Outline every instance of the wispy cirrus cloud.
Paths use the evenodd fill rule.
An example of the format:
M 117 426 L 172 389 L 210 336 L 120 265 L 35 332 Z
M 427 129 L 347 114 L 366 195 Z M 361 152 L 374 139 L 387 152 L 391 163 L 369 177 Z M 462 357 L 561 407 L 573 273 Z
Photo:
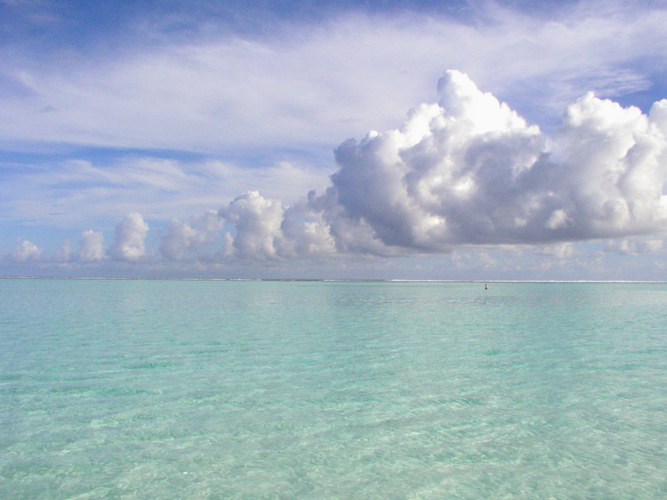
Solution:
M 328 23 L 303 27 L 286 25 L 272 36 L 257 37 L 228 34 L 210 35 L 154 45 L 134 43 L 115 54 L 99 58 L 53 49 L 52 59 L 36 58 L 12 46 L 3 49 L 7 63 L 1 70 L 6 86 L 23 91 L 5 90 L 0 112 L 0 134 L 4 142 L 59 142 L 114 147 L 161 148 L 216 152 L 238 147 L 335 144 L 346 137 L 359 135 L 369 128 L 395 126 L 404 110 L 432 95 L 432 83 L 446 67 L 457 67 L 524 113 L 555 117 L 566 104 L 590 89 L 607 98 L 648 89 L 653 75 L 667 70 L 664 55 L 667 9 L 632 4 L 587 2 L 558 13 L 550 21 L 491 3 L 485 4 L 484 16 L 467 23 L 452 18 L 413 14 L 376 15 L 342 14 Z
M 141 156 L 128 156 L 107 160 L 60 160 L 28 164 L 13 164 L 5 167 L 0 206 L 0 220 L 18 220 L 67 227 L 93 226 L 106 225 L 132 211 L 138 211 L 147 217 L 162 220 L 186 217 L 191 214 L 210 209 L 217 209 L 221 204 L 230 202 L 241 192 L 258 189 L 268 196 L 282 199 L 289 203 L 296 201 L 308 190 L 324 188 L 328 181 L 328 171 L 285 161 L 262 167 L 246 167 L 213 159 L 182 160 Z

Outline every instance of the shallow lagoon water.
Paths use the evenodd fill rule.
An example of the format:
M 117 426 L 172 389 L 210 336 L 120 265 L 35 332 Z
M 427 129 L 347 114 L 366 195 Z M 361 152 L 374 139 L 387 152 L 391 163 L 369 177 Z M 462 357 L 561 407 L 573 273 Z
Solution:
M 110 497 L 157 498 L 665 498 L 667 494 L 667 284 L 635 283 L 491 283 L 488 291 L 479 283 L 187 281 L 116 280 L 0 280 L 0 498 L 87 498 Z

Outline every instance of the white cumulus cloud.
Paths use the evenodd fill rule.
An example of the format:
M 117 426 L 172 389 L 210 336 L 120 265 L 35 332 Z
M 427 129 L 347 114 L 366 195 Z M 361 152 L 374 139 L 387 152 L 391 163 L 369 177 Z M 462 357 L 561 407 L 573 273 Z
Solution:
M 43 250 L 33 243 L 27 240 L 20 240 L 18 246 L 9 254 L 9 258 L 17 262 L 24 262 L 38 260 L 42 257 Z
M 101 261 L 104 257 L 104 238 L 102 233 L 91 230 L 88 230 L 81 233 L 81 237 L 79 245 L 78 257 L 80 261 L 88 262 Z
M 145 238 L 149 227 L 140 213 L 132 212 L 125 217 L 116 227 L 115 232 L 114 241 L 107 251 L 112 258 L 123 261 L 138 261 L 145 257 L 146 253 L 145 242 Z
M 224 245 L 214 259 L 269 260 L 353 254 L 396 255 L 445 252 L 461 246 L 539 245 L 538 252 L 564 259 L 574 255 L 570 242 L 651 234 L 667 229 L 667 196 L 663 193 L 667 169 L 667 100 L 656 102 L 647 116 L 636 107 L 626 107 L 588 93 L 567 107 L 561 127 L 550 137 L 491 94 L 480 91 L 470 78 L 458 71 L 448 71 L 439 83 L 440 102 L 414 107 L 402 128 L 381 132 L 371 131 L 361 140 L 348 139 L 334 151 L 338 169 L 331 177 L 331 185 L 321 194 L 311 191 L 306 198 L 290 207 L 255 191 L 246 192 L 218 211 L 181 221 L 174 220 L 162 240 L 162 256 L 173 261 L 197 256 L 197 249 L 216 240 Z
M 460 244 L 529 244 L 627 236 L 658 231 L 667 228 L 667 197 L 662 193 L 667 172 L 667 130 L 665 123 L 666 100 L 655 103 L 648 117 L 635 107 L 624 108 L 616 103 L 587 94 L 568 107 L 561 127 L 553 137 L 547 137 L 534 125 L 528 125 L 519 115 L 488 93 L 482 93 L 466 75 L 450 70 L 440 82 L 441 103 L 415 107 L 402 129 L 369 133 L 362 141 L 348 140 L 335 149 L 339 171 L 332 176 L 333 187 L 323 196 L 337 209 L 328 216 L 333 228 L 343 222 L 360 233 L 362 239 L 380 240 L 381 245 L 436 252 Z
M 177 219 L 173 219 L 170 224 L 167 232 L 162 238 L 160 248 L 161 253 L 166 259 L 179 261 L 188 258 L 192 253 L 197 251 L 204 244 L 213 242 L 222 228 L 224 221 L 219 217 L 215 211 L 210 211 L 198 216 L 191 217 L 186 221 Z
M 296 204 L 292 207 L 286 207 L 278 200 L 267 199 L 254 190 L 244 194 L 219 211 L 220 217 L 234 225 L 236 234 L 232 237 L 228 232 L 226 255 L 249 259 L 280 259 L 304 256 L 319 256 L 330 255 L 335 252 L 335 242 L 321 216 L 303 203 Z

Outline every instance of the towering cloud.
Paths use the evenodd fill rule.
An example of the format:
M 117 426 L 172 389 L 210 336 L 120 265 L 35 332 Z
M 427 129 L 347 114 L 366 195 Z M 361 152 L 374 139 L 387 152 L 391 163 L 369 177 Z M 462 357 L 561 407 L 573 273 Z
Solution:
M 145 256 L 145 239 L 148 229 L 148 225 L 140 214 L 136 212 L 132 212 L 125 217 L 116 227 L 113 245 L 108 250 L 108 254 L 113 258 L 117 260 L 128 261 L 137 261 L 141 259 Z
M 233 256 L 245 259 L 278 259 L 302 256 L 319 256 L 332 254 L 335 250 L 335 243 L 328 229 L 324 224 L 319 214 L 303 203 L 290 208 L 284 207 L 280 201 L 266 199 L 257 192 L 253 191 L 244 194 L 219 211 L 219 216 L 235 226 L 236 234 L 233 238 L 227 232 L 227 241 L 226 256 Z
M 622 236 L 656 231 L 666 228 L 667 202 L 663 189 L 667 168 L 665 114 L 667 99 L 656 103 L 647 117 L 637 107 L 623 108 L 618 104 L 587 94 L 568 108 L 561 129 L 550 141 L 536 126 L 530 126 L 506 105 L 487 93 L 482 93 L 466 75 L 450 70 L 439 84 L 440 104 L 423 105 L 413 110 L 403 128 L 381 133 L 371 132 L 361 141 L 347 140 L 336 151 L 336 160 L 340 168 L 332 177 L 333 187 L 326 196 L 334 197 L 342 209 L 331 222 L 333 226 L 341 216 L 358 228 L 362 227 L 385 245 L 435 252 L 457 244 L 536 243 Z
M 284 209 L 280 201 L 264 199 L 257 191 L 251 191 L 237 198 L 227 207 L 220 210 L 219 215 L 236 226 L 236 236 L 233 241 L 234 251 L 244 257 L 251 258 L 271 258 L 276 257 L 282 244 L 283 236 L 280 228 L 284 215 Z

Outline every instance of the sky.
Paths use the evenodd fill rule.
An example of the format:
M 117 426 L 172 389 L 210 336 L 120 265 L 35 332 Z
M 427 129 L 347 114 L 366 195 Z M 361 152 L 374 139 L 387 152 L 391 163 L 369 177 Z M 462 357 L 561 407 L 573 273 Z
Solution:
M 148 1 L 0 0 L 0 276 L 336 279 L 565 280 L 667 280 L 667 2 L 661 1 L 360 1 Z

